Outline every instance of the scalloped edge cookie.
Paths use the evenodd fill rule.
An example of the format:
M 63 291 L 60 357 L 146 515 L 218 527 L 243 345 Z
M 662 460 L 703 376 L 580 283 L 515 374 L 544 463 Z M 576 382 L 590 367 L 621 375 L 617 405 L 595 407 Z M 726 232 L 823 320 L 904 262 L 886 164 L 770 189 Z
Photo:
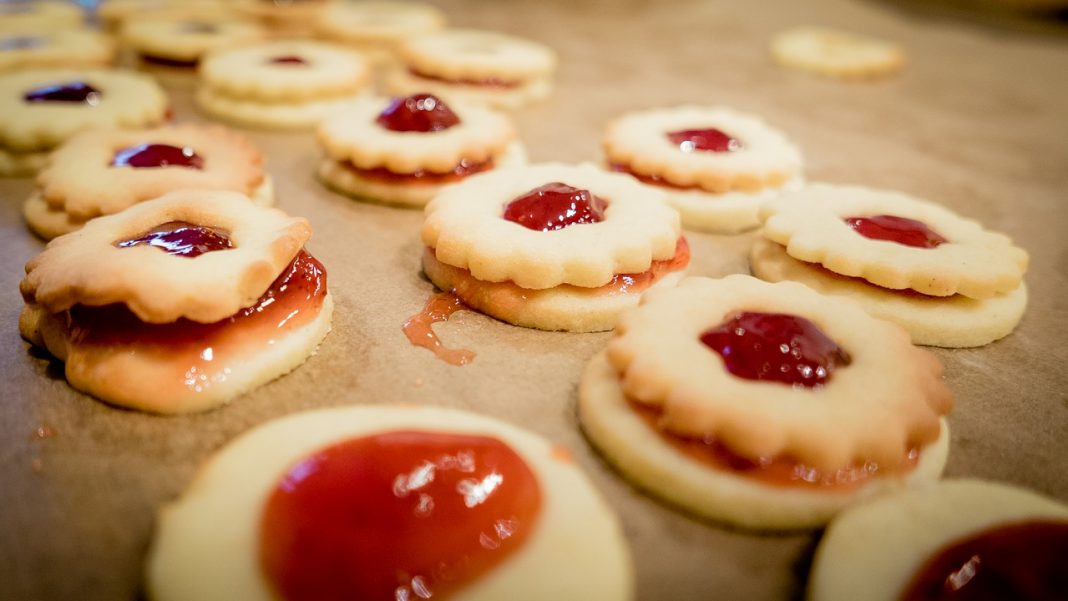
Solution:
M 447 19 L 444 12 L 433 5 L 417 2 L 377 1 L 364 1 L 357 3 L 339 3 L 330 6 L 320 14 L 315 24 L 316 31 L 320 36 L 355 47 L 368 55 L 373 60 L 382 61 L 393 57 L 397 46 L 407 37 L 438 31 L 445 28 Z
M 168 62 L 193 64 L 206 54 L 224 49 L 255 43 L 267 39 L 267 31 L 254 23 L 237 20 L 147 17 L 129 19 L 122 23 L 120 37 L 124 45 L 145 59 Z M 198 31 L 196 25 L 205 25 L 214 29 L 213 31 Z
M 587 437 L 611 464 L 636 485 L 660 498 L 699 516 L 746 528 L 785 530 L 821 527 L 843 508 L 904 487 L 928 484 L 937 480 L 946 462 L 949 446 L 948 425 L 943 417 L 939 437 L 922 450 L 918 464 L 906 474 L 877 476 L 855 489 L 822 491 L 771 485 L 704 464 L 679 452 L 631 409 L 621 387 L 616 371 L 602 350 L 587 364 L 580 384 L 578 410 L 580 424 Z
M 828 77 L 856 80 L 882 78 L 899 72 L 904 67 L 905 57 L 903 49 L 897 44 L 871 37 L 824 27 L 802 26 L 783 31 L 774 36 L 770 45 L 771 52 L 776 61 L 784 66 Z
M 542 488 L 542 510 L 530 538 L 507 560 L 454 595 L 457 601 L 473 601 L 504 598 L 522 600 L 601 598 L 625 600 L 635 597 L 635 577 L 619 519 L 565 451 L 539 436 L 496 419 L 456 410 L 432 407 L 348 407 L 308 411 L 273 420 L 239 436 L 207 462 L 180 498 L 161 509 L 146 564 L 146 579 L 150 597 L 163 601 L 183 599 L 264 601 L 275 599 L 258 566 L 256 539 L 262 507 L 277 481 L 294 462 L 324 447 L 347 439 L 398 430 L 466 433 L 493 437 L 506 443 L 522 457 L 536 475 Z
M 264 102 L 256 100 L 238 99 L 220 94 L 209 88 L 201 87 L 195 94 L 196 107 L 207 116 L 238 126 L 259 129 L 286 130 L 306 130 L 314 128 L 324 119 L 335 113 L 340 112 L 362 97 L 363 91 L 350 96 L 332 97 L 320 99 L 311 99 L 294 102 Z
M 787 194 L 762 206 L 761 216 L 764 221 L 764 237 L 785 246 L 791 258 L 818 264 L 838 274 L 862 278 L 875 285 L 896 290 L 908 288 L 929 296 L 947 296 L 958 294 L 979 299 L 1010 292 L 1019 286 L 1028 266 L 1028 253 L 1014 245 L 1007 236 L 985 230 L 977 221 L 961 218 L 942 206 L 898 192 L 856 186 L 811 184 L 801 190 Z M 893 242 L 869 239 L 856 232 L 843 221 L 848 217 L 863 217 L 886 214 L 920 221 L 948 240 L 934 248 L 916 248 Z

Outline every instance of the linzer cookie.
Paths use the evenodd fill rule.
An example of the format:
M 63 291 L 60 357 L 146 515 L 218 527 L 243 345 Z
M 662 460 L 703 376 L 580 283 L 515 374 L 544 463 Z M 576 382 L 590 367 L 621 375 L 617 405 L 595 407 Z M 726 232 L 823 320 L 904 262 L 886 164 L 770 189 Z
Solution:
M 200 85 L 195 98 L 199 108 L 210 116 L 240 125 L 277 129 L 302 129 L 314 127 L 325 117 L 352 103 L 368 82 L 370 71 L 369 64 L 358 52 L 334 45 L 302 41 L 282 41 L 216 52 L 203 59 L 199 67 Z
M 95 129 L 76 135 L 51 154 L 44 169 L 37 175 L 37 187 L 24 205 L 24 215 L 32 231 L 44 238 L 49 239 L 78 229 L 89 219 L 118 212 L 137 203 L 180 189 L 229 190 L 248 196 L 258 205 L 267 206 L 273 204 L 273 185 L 263 169 L 263 157 L 246 137 L 220 126 L 182 125 L 145 130 Z
M 903 49 L 896 44 L 866 36 L 819 27 L 799 27 L 776 34 L 771 43 L 771 54 L 781 65 L 830 77 L 846 79 L 868 79 L 884 77 L 900 71 L 905 61 Z
M 79 29 L 83 23 L 83 12 L 75 3 L 58 0 L 13 0 L 0 3 L 0 36 L 10 33 L 19 34 L 56 31 L 62 29 Z
M 802 159 L 799 151 L 785 136 L 756 117 L 721 107 L 682 106 L 674 108 L 654 109 L 627 114 L 609 124 L 603 140 L 603 149 L 610 169 L 632 175 L 644 184 L 660 189 L 680 214 L 683 226 L 689 229 L 719 233 L 735 233 L 758 226 L 759 206 L 783 192 L 800 187 Z
M 303 248 L 312 231 L 305 219 L 289 217 L 278 210 L 257 207 L 246 196 L 233 192 L 192 190 L 172 193 L 90 221 L 78 231 L 57 238 L 25 266 L 27 274 L 19 286 L 25 301 L 19 324 L 23 337 L 65 363 L 66 378 L 73 387 L 114 405 L 168 414 L 210 409 L 292 370 L 306 360 L 329 330 L 332 308 L 324 267 Z
M 890 496 L 842 513 L 830 524 L 817 549 L 809 581 L 807 598 L 813 601 L 842 601 L 860 599 L 876 601 L 915 601 L 935 599 L 1062 599 L 1065 592 L 1065 575 L 1068 571 L 1068 506 L 1039 494 L 1004 484 L 978 480 L 948 480 L 928 488 Z
M 241 17 L 231 0 L 103 0 L 97 8 L 96 15 L 108 31 L 118 32 L 127 21 L 138 19 L 190 20 L 200 22 L 210 22 L 218 20 L 231 20 Z
M 72 29 L 53 30 L 29 33 L 0 33 L 0 72 L 26 68 L 71 67 L 103 67 L 113 63 L 116 53 L 115 44 L 105 35 L 88 30 Z
M 409 36 L 428 33 L 444 29 L 446 22 L 445 14 L 432 5 L 415 2 L 395 2 L 365 1 L 336 3 L 328 7 L 320 14 L 315 26 L 319 35 L 336 42 L 351 46 L 361 51 L 374 60 L 379 61 L 393 58 L 398 44 Z
M 365 406 L 310 411 L 281 418 L 255 428 L 224 447 L 209 461 L 180 498 L 161 510 L 146 565 L 148 596 L 158 601 L 198 600 L 355 599 L 440 599 L 541 601 L 549 599 L 634 599 L 633 569 L 619 521 L 564 448 L 502 421 L 444 408 Z
M 764 240 L 755 244 L 749 260 L 754 275 L 770 281 L 794 279 L 827 294 L 852 298 L 877 317 L 898 323 L 911 333 L 914 343 L 950 347 L 976 347 L 1008 335 L 1018 324 L 1027 306 L 1027 292 L 1023 279 L 1029 256 L 1006 236 L 988 231 L 975 221 L 963 219 L 943 207 L 900 193 L 859 187 L 818 184 L 787 195 L 764 206 Z
M 622 175 L 607 173 L 591 165 L 546 164 L 500 169 L 470 177 L 460 183 L 444 188 L 427 206 L 422 232 L 424 272 L 439 289 L 456 294 L 470 308 L 515 325 L 540 329 L 585 332 L 612 329 L 620 312 L 637 304 L 639 296 L 648 288 L 674 285 L 689 264 L 689 246 L 680 233 L 677 213 L 665 204 L 661 195 Z
M 946 460 L 949 439 L 944 415 L 951 409 L 952 395 L 941 380 L 942 365 L 932 353 L 913 346 L 900 326 L 873 318 L 849 301 L 821 295 L 798 283 L 769 284 L 742 274 L 719 279 L 687 278 L 675 288 L 646 292 L 639 307 L 621 317 L 607 351 L 596 356 L 586 368 L 579 391 L 579 418 L 588 438 L 635 485 L 696 514 L 747 528 L 790 529 L 820 527 L 842 508 L 887 491 L 936 481 Z
M 268 31 L 254 23 L 238 20 L 175 18 L 157 18 L 137 18 L 126 20 L 121 30 L 121 39 L 124 45 L 143 59 L 152 62 L 182 66 L 196 64 L 202 56 L 212 51 L 255 43 L 265 39 Z
M 391 70 L 386 79 L 387 88 L 392 94 L 403 95 L 429 91 L 448 100 L 455 98 L 479 102 L 500 108 L 513 109 L 547 97 L 552 89 L 552 75 L 556 65 L 556 54 L 547 47 L 534 42 L 501 33 L 466 29 L 452 29 L 444 31 L 408 37 L 399 45 L 398 54 L 403 64 Z
M 167 117 L 168 101 L 162 89 L 148 76 L 128 71 L 113 69 L 66 70 L 60 69 L 35 69 L 0 75 L 0 175 L 27 175 L 36 172 L 44 163 L 47 153 L 62 142 L 80 131 L 95 127 L 141 128 L 160 124 Z
M 433 95 L 418 94 L 391 100 L 369 97 L 354 102 L 352 106 L 326 119 L 319 127 L 319 140 L 327 155 L 320 165 L 319 176 L 329 187 L 356 198 L 422 208 L 444 185 L 460 181 L 471 175 L 499 167 L 525 163 L 525 152 L 516 138 L 515 128 L 507 117 L 480 105 L 460 102 L 446 103 Z
M 257 20 L 262 24 L 273 30 L 274 34 L 281 37 L 296 37 L 310 35 L 314 30 L 314 24 L 328 7 L 334 4 L 336 0 L 233 0 L 233 5 L 243 16 Z

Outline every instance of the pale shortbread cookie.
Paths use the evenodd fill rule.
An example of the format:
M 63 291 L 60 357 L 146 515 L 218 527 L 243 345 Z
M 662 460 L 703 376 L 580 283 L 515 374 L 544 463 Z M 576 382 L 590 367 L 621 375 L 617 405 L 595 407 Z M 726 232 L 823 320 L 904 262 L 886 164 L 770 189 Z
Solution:
M 819 27 L 798 27 L 776 34 L 771 43 L 772 56 L 782 65 L 827 76 L 848 79 L 859 79 L 883 77 L 900 71 L 905 61 L 904 53 L 900 45 L 870 37 Z
M 449 597 L 458 601 L 498 600 L 593 599 L 629 600 L 635 596 L 633 570 L 621 527 L 614 513 L 566 453 L 539 436 L 497 420 L 457 410 L 428 407 L 349 407 L 305 412 L 272 421 L 238 437 L 206 464 L 182 497 L 162 509 L 147 560 L 146 577 L 149 596 L 158 601 L 196 599 L 205 601 L 241 599 L 251 601 L 276 599 L 276 595 L 264 577 L 259 560 L 259 531 L 265 504 L 281 478 L 294 464 L 323 448 L 356 438 L 396 431 L 421 431 L 486 436 L 498 439 L 520 455 L 538 480 L 541 493 L 541 511 L 530 537 L 508 559 Z
M 1025 312 L 1028 298 L 1026 285 L 1022 284 L 1012 291 L 984 299 L 974 299 L 960 295 L 945 297 L 931 297 L 905 291 L 896 291 L 872 285 L 863 280 L 839 275 L 815 264 L 803 262 L 790 257 L 782 246 L 763 238 L 755 242 L 750 254 L 750 265 L 753 275 L 770 282 L 789 280 L 800 282 L 823 294 L 848 298 L 858 303 L 875 317 L 896 323 L 908 331 L 914 344 L 956 348 L 982 346 L 1012 333 Z
M 82 229 L 53 240 L 42 253 L 26 264 L 27 274 L 19 286 L 23 296 L 52 314 L 70 309 L 73 305 L 97 306 L 123 302 L 142 322 L 167 323 L 182 318 L 203 323 L 217 322 L 254 303 L 302 248 L 312 231 L 306 219 L 289 217 L 280 210 L 256 207 L 246 196 L 234 192 L 185 190 L 135 205 L 120 213 L 91 220 Z M 225 251 L 206 253 L 193 260 L 165 253 L 148 245 L 120 249 L 115 242 L 132 239 L 172 221 L 225 229 L 234 247 Z
M 326 8 L 319 16 L 315 24 L 318 34 L 332 40 L 352 46 L 362 51 L 375 60 L 385 60 L 393 57 L 397 45 L 408 36 L 438 31 L 444 28 L 446 23 L 445 14 L 435 6 L 416 2 L 372 1 L 336 3 Z
M 47 151 L 80 131 L 95 127 L 139 128 L 157 125 L 165 119 L 168 109 L 167 95 L 152 78 L 135 72 L 115 69 L 68 70 L 64 69 L 35 69 L 0 75 L 0 148 L 12 154 Z M 24 97 L 28 94 L 53 85 L 86 84 L 98 91 L 80 102 L 46 101 L 30 102 Z
M 815 468 L 833 470 L 858 462 L 873 461 L 890 468 L 900 467 L 910 448 L 927 446 L 940 436 L 939 418 L 949 412 L 953 396 L 941 379 L 942 365 L 932 353 L 911 345 L 908 334 L 896 325 L 873 318 L 849 300 L 821 295 L 801 284 L 790 282 L 770 284 L 745 275 L 734 275 L 718 280 L 688 277 L 674 289 L 654 290 L 643 296 L 639 309 L 621 316 L 614 340 L 608 345 L 608 358 L 619 374 L 622 390 L 629 399 L 662 410 L 660 425 L 674 434 L 692 437 L 713 437 L 738 456 L 758 462 L 762 457 L 787 456 Z M 701 334 L 742 312 L 782 313 L 807 318 L 849 355 L 851 363 L 837 368 L 826 384 L 812 389 L 737 377 L 726 371 L 722 358 L 700 341 Z
M 61 0 L 42 0 L 28 1 L 0 2 L 0 35 L 8 33 L 16 33 L 47 32 L 62 29 L 78 29 L 83 25 L 84 17 L 83 11 L 75 3 Z
M 804 181 L 800 176 L 790 180 L 780 187 L 763 189 L 755 192 L 735 191 L 716 194 L 700 190 L 676 188 L 669 186 L 656 186 L 664 191 L 669 204 L 679 212 L 683 227 L 687 229 L 712 233 L 733 234 L 753 229 L 761 223 L 759 213 L 763 204 L 784 192 L 800 189 L 804 185 Z
M 30 230 L 39 237 L 48 240 L 74 231 L 84 226 L 87 221 L 74 218 L 64 210 L 51 208 L 44 200 L 39 191 L 34 191 L 27 199 L 23 206 L 23 215 Z M 255 205 L 265 207 L 273 206 L 275 199 L 273 182 L 270 176 L 265 176 L 260 185 L 253 190 L 249 197 Z
M 545 289 L 564 284 L 593 288 L 608 284 L 616 274 L 645 272 L 654 260 L 669 260 L 674 257 L 679 234 L 678 214 L 664 204 L 662 196 L 625 176 L 603 172 L 592 165 L 569 165 L 549 163 L 494 171 L 470 177 L 458 185 L 447 187 L 427 205 L 421 239 L 442 263 L 467 270 L 477 279 L 490 282 L 509 281 L 527 289 Z M 532 230 L 503 219 L 503 209 L 511 201 L 542 185 L 557 181 L 588 191 L 608 202 L 604 220 L 594 224 L 583 224 L 547 232 Z
M 40 170 L 45 164 L 49 155 L 49 151 L 31 152 L 16 152 L 10 151 L 0 146 L 0 176 L 9 177 L 20 177 L 31 176 Z
M 325 118 L 346 108 L 362 97 L 362 92 L 353 95 L 295 101 L 267 102 L 257 100 L 237 99 L 206 87 L 200 87 L 195 94 L 196 105 L 204 114 L 237 126 L 252 128 L 283 130 L 307 130 L 315 127 Z
M 359 172 L 351 167 L 351 163 L 326 158 L 320 162 L 318 173 L 320 180 L 333 190 L 358 199 L 412 208 L 422 208 L 447 184 L 414 182 L 395 182 L 373 178 Z M 493 159 L 494 168 L 519 167 L 527 162 L 526 150 L 520 142 L 516 141 L 508 145 L 501 154 Z
M 201 19 L 181 19 L 152 17 L 128 19 L 123 24 L 120 35 L 124 46 L 146 59 L 192 65 L 208 52 L 254 43 L 265 39 L 268 35 L 265 29 L 254 23 L 236 20 Z
M 640 177 L 654 179 L 678 188 L 689 188 L 717 194 L 733 191 L 753 192 L 783 186 L 800 175 L 802 166 L 801 152 L 780 132 L 756 117 L 727 108 L 689 105 L 671 108 L 659 108 L 629 113 L 609 123 L 601 143 L 607 160 L 613 168 L 624 169 Z M 667 135 L 673 132 L 716 129 L 738 142 L 734 149 L 720 152 L 699 150 L 672 142 Z
M 937 480 L 946 461 L 949 445 L 948 424 L 942 418 L 939 438 L 919 451 L 918 463 L 905 474 L 877 474 L 865 482 L 842 489 L 832 487 L 787 485 L 776 486 L 728 469 L 719 469 L 686 455 L 664 440 L 664 436 L 643 420 L 631 406 L 622 390 L 617 373 L 603 351 L 592 359 L 585 370 L 579 389 L 579 417 L 583 430 L 605 458 L 638 486 L 694 514 L 747 528 L 780 530 L 820 527 L 843 508 L 901 488 L 925 484 Z
M 799 191 L 787 194 L 764 205 L 761 211 L 765 237 L 784 246 L 792 258 L 818 264 L 838 274 L 862 278 L 875 285 L 896 290 L 908 288 L 930 296 L 949 296 L 955 294 L 981 299 L 1011 292 L 1019 286 L 1028 265 L 1028 253 L 1014 245 L 1007 236 L 985 230 L 978 222 L 962 218 L 938 205 L 897 192 L 850 186 L 812 184 Z M 919 221 L 948 241 L 933 248 L 913 247 L 889 241 L 869 239 L 858 233 L 845 222 L 846 218 L 886 215 Z
M 552 92 L 551 77 L 556 65 L 556 54 L 546 46 L 520 38 L 496 32 L 464 29 L 450 29 L 444 31 L 407 37 L 398 47 L 398 53 L 403 64 L 387 75 L 386 85 L 391 93 L 405 95 L 420 92 L 429 92 L 451 98 L 478 101 L 502 108 L 515 108 L 546 97 Z
M 262 153 L 244 135 L 220 126 L 187 124 L 147 130 L 92 130 L 76 135 L 55 150 L 44 169 L 37 175 L 37 184 L 42 197 L 53 210 L 65 210 L 75 221 L 83 221 L 102 214 L 112 214 L 134 204 L 178 189 L 229 190 L 251 196 L 265 178 Z M 140 168 L 113 164 L 119 154 L 147 145 L 166 145 L 181 149 L 201 161 L 200 168 L 176 165 Z
M 155 19 L 230 20 L 239 15 L 231 0 L 103 0 L 97 8 L 96 13 L 97 17 L 109 31 L 118 31 L 127 20 L 143 18 Z
M 276 36 L 284 38 L 309 37 L 313 34 L 315 24 L 321 14 L 337 0 L 231 0 L 233 6 L 243 17 L 255 19 L 271 29 Z
M 116 45 L 108 36 L 91 30 L 73 29 L 61 29 L 34 33 L 0 33 L 0 72 L 23 68 L 78 67 L 103 67 L 113 63 L 117 52 Z
M 943 481 L 933 486 L 883 498 L 841 513 L 830 525 L 817 548 L 808 583 L 807 599 L 814 601 L 850 601 L 860 599 L 875 601 L 895 601 L 901 598 L 917 573 L 927 560 L 947 546 L 993 528 L 1030 521 L 1051 521 L 1068 523 L 1068 506 L 1033 492 L 1005 484 L 971 479 Z M 961 592 L 961 598 L 983 598 Z

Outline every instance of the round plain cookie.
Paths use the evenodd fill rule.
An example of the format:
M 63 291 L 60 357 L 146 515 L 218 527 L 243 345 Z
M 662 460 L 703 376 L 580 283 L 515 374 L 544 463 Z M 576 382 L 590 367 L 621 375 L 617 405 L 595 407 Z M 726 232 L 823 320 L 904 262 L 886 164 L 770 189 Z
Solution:
M 495 419 L 444 408 L 381 406 L 337 408 L 305 412 L 272 421 L 248 432 L 226 446 L 207 463 L 180 499 L 162 508 L 146 565 L 149 596 L 158 601 L 186 599 L 263 601 L 276 598 L 257 561 L 260 518 L 267 499 L 291 465 L 326 447 L 350 439 L 401 430 L 488 436 L 504 442 L 522 458 L 537 478 L 542 493 L 541 511 L 531 536 L 502 563 L 449 598 L 461 601 L 492 599 L 629 599 L 634 597 L 634 576 L 621 528 L 612 511 L 565 452 L 535 435 Z
M 954 348 L 961 348 L 981 346 L 1002 338 L 1012 332 L 1021 320 L 1027 305 L 1028 297 L 1026 284 L 1022 284 L 1012 291 L 985 299 L 974 299 L 960 295 L 945 297 L 932 297 L 887 289 L 872 285 L 861 279 L 838 275 L 817 265 L 796 260 L 789 256 L 781 245 L 764 239 L 754 241 L 749 257 L 752 274 L 769 282 L 790 280 L 799 282 L 823 294 L 848 298 L 858 303 L 872 315 L 898 324 L 908 331 L 914 344 Z
M 1050 520 L 1068 523 L 1068 506 L 1029 491 L 1000 483 L 969 479 L 944 481 L 932 486 L 882 498 L 842 513 L 830 524 L 817 549 L 809 579 L 807 599 L 811 601 L 849 601 L 859 599 L 874 601 L 895 601 L 901 598 L 917 572 L 928 558 L 947 546 L 988 529 L 1008 524 L 1034 520 Z
M 83 67 L 103 67 L 112 63 L 116 55 L 116 46 L 109 37 L 95 31 L 79 29 L 61 29 L 30 33 L 0 33 L 0 72 L 26 68 Z
M 779 530 L 803 529 L 821 527 L 843 508 L 907 487 L 928 484 L 938 479 L 947 459 L 949 447 L 948 423 L 941 419 L 941 431 L 936 441 L 921 450 L 917 465 L 904 475 L 874 476 L 865 483 L 841 490 L 796 486 L 776 486 L 727 470 L 714 468 L 679 451 L 642 419 L 630 405 L 620 386 L 618 374 L 602 351 L 592 359 L 584 371 L 579 390 L 578 414 L 583 431 L 606 460 L 637 486 L 668 502 L 699 516 L 745 528 Z
M 785 66 L 829 77 L 854 80 L 882 78 L 899 72 L 905 64 L 905 54 L 900 45 L 870 37 L 821 27 L 804 26 L 790 29 L 779 33 L 771 41 L 771 52 L 776 61 Z

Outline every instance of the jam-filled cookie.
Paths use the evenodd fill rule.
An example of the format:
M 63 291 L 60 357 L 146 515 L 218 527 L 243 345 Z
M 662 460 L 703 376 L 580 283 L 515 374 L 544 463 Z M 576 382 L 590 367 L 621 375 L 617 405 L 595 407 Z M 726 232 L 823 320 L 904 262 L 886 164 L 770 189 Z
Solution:
M 513 109 L 547 97 L 552 91 L 552 77 L 556 64 L 556 55 L 551 49 L 538 43 L 497 32 L 462 29 L 451 29 L 443 31 L 407 37 L 399 46 L 398 55 L 403 64 L 390 71 L 386 79 L 387 89 L 393 94 L 404 95 L 421 92 L 431 92 L 446 99 L 457 98 L 479 102 L 500 108 Z
M 759 206 L 786 190 L 800 186 L 802 162 L 801 153 L 785 136 L 756 117 L 719 107 L 682 106 L 674 108 L 645 110 L 624 115 L 609 124 L 603 139 L 603 150 L 611 170 L 630 174 L 645 184 L 661 189 L 680 214 L 683 226 L 689 229 L 719 233 L 735 233 L 758 226 Z
M 622 530 L 613 513 L 564 449 L 519 428 L 487 417 L 440 407 L 376 407 L 331 408 L 296 414 L 264 424 L 233 441 L 206 464 L 181 498 L 161 511 L 146 570 L 150 597 L 157 600 L 391 599 L 522 600 L 573 599 L 633 599 L 633 573 Z
M 233 4 L 239 13 L 248 18 L 254 19 L 272 30 L 274 34 L 280 37 L 297 37 L 310 35 L 314 30 L 314 25 L 326 9 L 335 4 L 336 0 L 233 0 Z
M 471 175 L 499 167 L 525 163 L 525 152 L 516 138 L 515 128 L 507 117 L 480 105 L 460 102 L 446 102 L 428 93 L 389 100 L 371 97 L 356 101 L 348 108 L 326 119 L 319 127 L 319 140 L 327 155 L 319 167 L 320 178 L 330 187 L 353 197 L 405 206 L 422 207 L 446 184 L 457 182 Z
M 116 55 L 116 45 L 106 36 L 94 31 L 79 29 L 70 30 L 60 29 L 56 30 L 36 32 L 8 33 L 0 32 L 0 72 L 28 68 L 69 67 L 102 67 L 112 64 Z
M 201 22 L 211 22 L 217 20 L 230 20 L 241 17 L 231 0 L 102 0 L 96 10 L 96 16 L 108 31 L 118 32 L 126 22 L 137 19 L 156 19 L 189 20 Z
M 235 192 L 190 190 L 172 193 L 90 221 L 78 231 L 54 239 L 42 253 L 29 262 L 20 288 L 25 302 L 19 325 L 23 337 L 65 363 L 66 378 L 73 387 L 112 404 L 159 413 L 182 413 L 212 408 L 292 370 L 307 359 L 329 330 L 332 306 L 324 266 L 303 248 L 312 231 L 306 220 L 255 205 L 246 197 Z
M 199 69 L 201 84 L 195 99 L 200 109 L 210 116 L 240 125 L 280 129 L 301 129 L 314 127 L 325 117 L 352 103 L 368 82 L 371 71 L 368 61 L 356 51 L 333 45 L 306 41 L 280 41 L 214 53 L 202 60 Z
M 938 599 L 1012 599 L 1045 600 L 1063 599 L 1068 588 L 1068 506 L 1032 492 L 1000 483 L 968 479 L 943 481 L 934 486 L 887 497 L 843 512 L 830 524 L 817 549 L 809 581 L 807 598 L 813 601 L 846 601 L 860 599 L 875 601 L 914 601 Z
M 579 391 L 579 418 L 588 437 L 623 474 L 654 494 L 696 514 L 748 528 L 787 529 L 818 527 L 846 506 L 886 491 L 937 480 L 947 458 L 948 438 L 945 416 L 952 404 L 952 395 L 941 379 L 942 366 L 932 353 L 913 346 L 901 327 L 874 318 L 849 301 L 823 296 L 796 282 L 771 284 L 741 274 L 718 280 L 688 277 L 675 288 L 647 292 L 638 308 L 621 317 L 611 344 L 588 364 Z
M 79 229 L 89 219 L 118 212 L 134 204 L 180 189 L 229 190 L 249 196 L 257 205 L 266 206 L 273 204 L 273 185 L 263 169 L 263 156 L 245 136 L 220 126 L 182 125 L 145 130 L 96 129 L 78 134 L 62 145 L 49 156 L 46 166 L 37 176 L 37 187 L 24 206 L 24 215 L 31 229 L 41 237 L 48 239 Z
M 58 0 L 13 0 L 0 3 L 0 35 L 7 33 L 23 33 L 55 31 L 62 29 L 79 29 L 83 23 L 83 12 L 75 3 Z
M 785 66 L 825 76 L 851 80 L 882 78 L 896 73 L 904 67 L 905 55 L 900 46 L 894 43 L 862 35 L 825 28 L 805 26 L 784 31 L 776 35 L 771 42 L 771 53 L 778 62 Z
M 1009 334 L 1020 321 L 1027 305 L 1027 291 L 1022 279 L 1028 265 L 1028 255 L 1003 235 L 985 230 L 977 222 L 961 218 L 943 207 L 900 193 L 853 186 L 812 185 L 767 204 L 762 211 L 765 239 L 754 244 L 749 260 L 754 275 L 770 281 L 797 280 L 823 293 L 852 298 L 875 316 L 895 322 L 908 330 L 916 344 L 950 347 L 980 346 Z
M 251 22 L 235 20 L 180 18 L 155 18 L 131 18 L 122 25 L 121 40 L 125 46 L 147 61 L 182 66 L 194 65 L 207 53 L 222 49 L 254 43 L 265 39 L 268 33 L 263 27 Z
M 662 196 L 625 176 L 608 173 L 589 165 L 546 164 L 495 170 L 447 187 L 427 205 L 422 231 L 424 272 L 438 288 L 454 294 L 471 308 L 515 325 L 540 329 L 582 332 L 611 330 L 620 312 L 637 304 L 642 292 L 652 287 L 674 285 L 689 265 L 689 246 L 680 233 L 677 213 L 664 203 Z
M 168 97 L 155 81 L 147 76 L 129 71 L 105 69 L 70 70 L 58 69 L 35 69 L 0 75 L 0 176 L 26 175 L 34 173 L 42 167 L 49 151 L 81 130 L 97 127 L 141 128 L 157 125 L 166 119 L 168 108 Z
M 360 50 L 376 61 L 386 60 L 394 57 L 397 45 L 406 37 L 438 31 L 445 27 L 446 19 L 443 11 L 431 5 L 415 2 L 381 1 L 371 1 L 337 3 L 326 8 L 316 22 L 316 30 L 322 36 L 337 42 L 346 44 Z

